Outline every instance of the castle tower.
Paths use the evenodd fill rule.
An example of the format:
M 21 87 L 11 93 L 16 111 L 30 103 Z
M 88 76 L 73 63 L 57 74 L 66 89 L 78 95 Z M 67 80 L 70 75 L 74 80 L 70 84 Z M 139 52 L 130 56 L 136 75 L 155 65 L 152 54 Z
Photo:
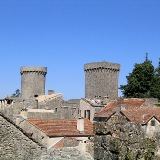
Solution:
M 120 69 L 120 65 L 115 63 L 101 62 L 95 62 L 93 63 L 89 63 L 84 65 L 85 77 L 85 97 L 91 99 L 97 97 L 107 97 L 112 100 L 118 98 L 118 77 Z
M 20 74 L 21 72 L 21 88 L 22 98 L 26 99 L 35 97 L 40 95 L 44 95 L 45 93 L 45 79 L 47 72 L 47 67 L 37 67 L 27 66 L 25 67 L 21 67 Z

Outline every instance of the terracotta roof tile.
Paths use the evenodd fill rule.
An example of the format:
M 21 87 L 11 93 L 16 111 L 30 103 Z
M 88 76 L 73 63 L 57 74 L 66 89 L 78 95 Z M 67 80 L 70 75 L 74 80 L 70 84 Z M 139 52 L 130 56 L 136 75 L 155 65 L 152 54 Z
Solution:
M 90 135 L 94 135 L 93 130 L 93 125 L 91 121 L 87 119 L 84 119 L 84 132 L 82 133 L 81 134 L 79 130 L 77 130 L 77 120 L 75 119 L 47 119 L 49 120 L 43 119 L 37 119 L 31 118 L 26 120 L 37 128 L 45 133 L 46 135 L 51 136 L 81 136 Z
M 95 113 L 95 117 L 104 117 L 108 118 L 113 115 L 116 111 L 116 108 L 118 104 L 116 100 L 115 102 L 111 102 L 102 110 L 96 114 Z M 123 100 L 123 104 L 124 104 L 126 109 L 140 108 L 144 103 L 146 101 L 142 99 L 133 98 L 129 98 L 131 99 L 125 99 Z
M 158 107 L 145 107 L 147 108 L 143 107 L 145 108 L 130 109 L 125 111 L 121 111 L 123 115 L 124 114 L 131 122 L 141 123 L 139 124 L 145 124 L 153 117 L 155 117 L 159 122 L 160 120 L 160 108 Z

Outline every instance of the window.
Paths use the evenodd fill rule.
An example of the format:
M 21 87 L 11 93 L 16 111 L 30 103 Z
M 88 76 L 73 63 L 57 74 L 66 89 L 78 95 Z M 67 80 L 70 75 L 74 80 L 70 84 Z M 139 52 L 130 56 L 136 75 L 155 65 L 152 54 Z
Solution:
M 84 112 L 84 118 L 86 118 L 86 109 Z
M 82 110 L 78 109 L 78 115 L 81 116 L 81 111 Z
M 155 120 L 151 120 L 151 126 L 155 126 Z
M 55 108 L 55 112 L 57 112 L 57 110 L 59 109 Z
M 85 110 L 84 114 L 84 118 L 90 119 L 90 110 Z

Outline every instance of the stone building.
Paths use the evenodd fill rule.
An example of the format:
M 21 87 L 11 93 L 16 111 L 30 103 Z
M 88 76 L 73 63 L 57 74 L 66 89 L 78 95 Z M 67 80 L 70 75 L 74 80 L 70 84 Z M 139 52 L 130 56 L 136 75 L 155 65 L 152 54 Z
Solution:
M 92 63 L 89 63 L 84 65 L 85 77 L 85 98 L 94 99 L 92 98 L 99 97 L 109 97 L 109 99 L 114 100 L 117 98 L 118 98 L 118 76 L 120 69 L 120 65 L 115 63 L 103 62 L 96 62 Z
M 93 158 L 79 151 L 84 151 L 84 147 L 87 150 L 93 155 L 93 146 L 89 144 L 92 140 L 91 137 L 94 135 L 93 130 L 93 126 L 95 131 L 95 150 L 94 159 L 108 159 L 128 158 L 130 156 L 130 152 L 135 156 L 141 158 L 148 150 L 144 144 L 144 136 L 152 136 L 160 131 L 160 125 L 159 108 L 155 108 L 154 104 L 158 103 L 158 101 L 154 99 L 125 99 L 122 101 L 118 101 L 118 76 L 120 68 L 119 64 L 103 62 L 85 64 L 84 68 L 85 72 L 85 98 L 79 99 L 73 99 L 66 101 L 63 100 L 62 94 L 56 93 L 52 90 L 48 90 L 48 95 L 45 94 L 45 80 L 47 72 L 47 67 L 21 67 L 21 84 L 22 96 L 17 98 L 8 98 L 0 99 L 0 121 L 2 128 L 0 135 L 4 146 L 10 146 L 5 148 L 0 146 L 3 150 L 0 152 L 4 160 L 6 155 L 14 158 L 15 159 L 24 159 L 17 154 L 26 149 L 23 155 L 26 154 L 29 158 L 45 160 L 47 159 L 59 159 L 64 160 L 69 159 L 73 160 L 84 159 L 88 160 Z M 39 143 L 43 144 L 43 147 L 48 147 L 49 153 L 42 151 L 39 146 Z M 20 128 L 14 124 L 14 122 L 26 131 L 23 137 L 23 135 Z M 14 151 L 13 144 L 15 144 L 23 148 L 16 148 L 18 152 Z M 53 149 L 62 147 L 71 147 L 71 151 L 69 148 L 65 148 L 57 151 Z M 156 150 L 160 148 L 157 139 Z M 32 153 L 36 147 L 38 152 Z M 27 140 L 27 150 L 24 146 Z M 155 152 L 149 151 L 149 154 L 155 154 Z M 19 128 L 17 132 L 14 132 L 15 128 Z M 18 134 L 22 140 L 20 140 L 16 135 Z M 29 141 L 36 138 L 35 142 Z M 9 119 L 15 121 L 11 123 Z M 84 125 L 80 122 L 84 120 Z M 92 121 L 93 121 L 95 125 L 91 125 Z M 8 154 L 7 150 L 12 150 Z M 6 137 L 5 133 L 9 133 Z M 25 136 L 30 135 L 29 138 Z M 11 137 L 12 139 L 10 144 Z
M 160 130 L 160 108 L 158 107 L 142 107 L 144 108 L 130 109 L 121 111 L 121 114 L 126 117 L 129 122 L 140 124 L 144 132 L 147 137 L 153 137 L 157 134 L 159 134 Z
M 40 95 L 44 95 L 45 93 L 45 79 L 47 72 L 47 67 L 39 67 L 28 66 L 24 67 L 21 67 L 20 74 L 21 72 L 21 95 L 23 99 L 33 98 L 34 97 L 38 97 Z
M 20 71 L 21 77 L 21 97 L 8 97 L 0 100 L 0 110 L 6 115 L 15 121 L 17 117 L 21 116 L 21 112 L 25 113 L 28 117 L 47 118 L 62 118 L 60 119 L 67 118 L 75 118 L 79 117 L 77 113 L 78 111 L 79 105 L 79 101 L 81 100 L 72 100 L 64 101 L 61 93 L 54 93 L 54 91 L 49 89 L 48 94 L 45 94 L 45 82 L 47 71 L 47 67 L 33 66 L 24 66 L 26 67 L 21 67 Z
M 93 121 L 95 114 L 99 112 L 105 107 L 106 103 L 108 103 L 108 101 L 103 100 L 105 99 L 102 99 L 98 98 L 100 99 L 95 98 L 91 100 L 86 98 L 82 98 L 80 101 L 80 105 L 79 109 L 78 113 L 79 111 L 79 116 L 84 118 L 88 118 L 89 120 Z
M 32 133 L 32 137 L 37 140 L 40 144 L 42 144 L 48 148 L 48 149 L 53 148 L 55 148 L 64 138 L 66 143 L 61 146 L 62 147 L 72 147 L 79 146 L 79 149 L 85 151 L 86 153 L 86 142 L 89 142 L 89 138 L 94 136 L 93 127 L 93 126 L 92 122 L 87 119 L 79 118 L 81 119 L 43 119 L 33 118 L 29 118 L 18 122 L 17 125 L 21 127 L 23 129 L 28 133 Z M 67 137 L 75 140 L 69 145 L 69 142 L 67 146 Z
M 160 108 L 153 104 L 154 101 L 156 105 L 158 103 L 158 99 L 156 102 L 156 99 L 142 99 L 134 98 L 130 98 L 128 99 L 123 99 L 120 101 L 111 102 L 104 108 L 99 112 L 95 114 L 94 119 L 94 121 L 101 122 L 106 122 L 110 120 L 112 116 L 116 115 L 120 115 L 124 116 L 127 120 L 127 121 L 131 123 L 135 123 L 139 124 L 142 128 L 146 136 L 152 137 L 160 131 Z
M 23 129 L 19 127 L 12 121 L 10 119 L 0 112 L 0 127 L 1 125 L 0 134 L 0 141 L 1 139 L 0 148 L 0 159 L 3 160 L 12 160 L 10 159 L 19 160 L 59 160 L 57 159 L 64 160 L 68 159 L 73 160 L 80 160 L 78 159 L 85 160 L 93 160 L 89 153 L 80 151 L 78 148 L 72 147 L 65 147 L 60 149 L 56 149 L 52 148 L 48 152 L 46 147 L 39 143 L 32 137 L 32 133 L 28 133 L 23 130 Z
M 97 160 L 117 160 L 121 159 L 130 160 L 134 159 L 139 160 L 145 159 L 148 160 L 159 160 L 159 147 L 160 149 L 159 142 L 159 136 L 150 138 L 145 136 L 145 133 L 143 129 L 140 124 L 132 122 L 133 123 L 129 122 L 125 116 L 114 114 L 109 118 L 107 122 L 95 122 L 94 125 L 95 136 L 94 139 L 94 159 Z

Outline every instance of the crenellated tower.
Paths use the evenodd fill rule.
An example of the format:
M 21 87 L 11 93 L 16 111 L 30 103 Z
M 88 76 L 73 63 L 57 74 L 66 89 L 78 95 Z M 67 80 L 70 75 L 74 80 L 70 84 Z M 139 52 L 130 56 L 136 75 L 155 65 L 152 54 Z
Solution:
M 120 64 L 105 62 L 95 62 L 93 63 L 89 63 L 84 65 L 85 77 L 85 98 L 89 98 L 91 99 L 97 97 L 107 97 L 112 100 L 118 98 L 118 77 L 120 69 Z
M 47 67 L 39 67 L 27 66 L 25 67 L 21 67 L 20 71 L 21 75 L 21 90 L 22 98 L 27 99 L 39 96 L 40 95 L 44 95 L 45 93 L 45 79 L 47 72 Z

